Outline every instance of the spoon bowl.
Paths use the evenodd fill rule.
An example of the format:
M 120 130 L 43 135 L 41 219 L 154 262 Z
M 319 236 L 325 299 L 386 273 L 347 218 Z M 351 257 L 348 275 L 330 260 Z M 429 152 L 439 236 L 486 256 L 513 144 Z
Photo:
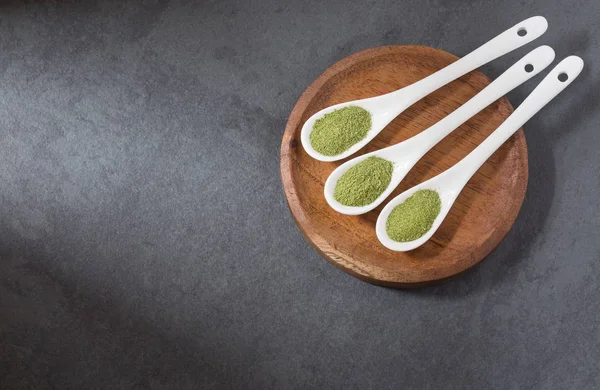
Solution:
M 419 144 L 419 139 L 415 136 L 401 143 L 354 158 L 341 165 L 332 172 L 325 183 L 324 188 L 324 195 L 327 202 L 334 210 L 346 215 L 358 215 L 366 213 L 372 210 L 384 201 L 400 183 L 416 163 L 422 156 L 422 148 Z M 382 194 L 374 201 L 370 204 L 363 206 L 347 206 L 337 201 L 334 196 L 334 192 L 338 181 L 344 173 L 357 164 L 372 156 L 383 158 L 394 163 L 394 167 L 391 180 L 388 186 Z
M 383 245 L 392 250 L 399 251 L 410 251 L 422 245 L 428 241 L 441 224 L 446 217 L 458 195 L 465 184 L 455 181 L 461 178 L 451 169 L 400 194 L 387 204 L 382 211 L 377 219 L 376 228 L 377 237 Z M 404 202 L 415 193 L 420 190 L 436 190 L 441 200 L 441 208 L 431 227 L 426 234 L 416 240 L 408 242 L 398 242 L 390 238 L 387 233 L 386 226 L 389 215 L 395 207 Z
M 397 96 L 395 100 L 393 94 L 400 91 L 396 91 L 389 94 L 337 104 L 323 109 L 312 116 L 307 120 L 303 126 L 301 134 L 301 141 L 303 146 L 309 155 L 318 160 L 326 162 L 338 161 L 355 153 L 368 143 L 397 116 L 407 108 L 414 103 L 405 96 L 401 95 Z M 341 154 L 334 156 L 323 155 L 314 149 L 310 140 L 310 135 L 314 125 L 317 120 L 334 111 L 348 106 L 357 106 L 362 108 L 369 112 L 371 116 L 371 128 L 365 138 L 351 146 L 351 147 Z

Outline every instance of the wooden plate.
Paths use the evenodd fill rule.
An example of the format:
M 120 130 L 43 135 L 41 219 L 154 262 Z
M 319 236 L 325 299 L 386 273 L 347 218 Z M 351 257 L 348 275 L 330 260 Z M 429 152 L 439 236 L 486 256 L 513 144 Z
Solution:
M 337 213 L 327 205 L 323 193 L 324 183 L 331 172 L 344 161 L 329 163 L 314 160 L 304 150 L 300 142 L 300 133 L 303 123 L 313 114 L 326 106 L 385 93 L 404 87 L 452 63 L 457 57 L 441 50 L 419 46 L 387 46 L 365 50 L 344 59 L 333 65 L 311 84 L 299 99 L 288 120 L 281 146 L 281 176 L 288 205 L 299 228 L 306 238 L 331 264 L 360 279 L 375 284 L 394 287 L 415 287 L 440 281 L 462 272 L 478 263 L 498 245 L 514 223 L 524 198 L 528 179 L 527 146 L 522 128 L 511 138 L 480 168 L 461 193 L 446 219 L 431 240 L 416 250 L 402 253 L 388 250 L 378 241 L 375 231 L 376 218 L 387 201 L 374 210 L 361 216 L 348 216 Z M 489 79 L 479 71 L 474 71 L 438 90 L 412 106 L 398 117 L 368 145 L 354 156 L 394 144 L 415 135 L 445 117 L 489 84 Z M 501 98 L 457 129 L 428 153 L 412 170 L 388 199 L 442 172 L 459 161 L 478 145 L 509 116 L 513 109 L 507 98 Z

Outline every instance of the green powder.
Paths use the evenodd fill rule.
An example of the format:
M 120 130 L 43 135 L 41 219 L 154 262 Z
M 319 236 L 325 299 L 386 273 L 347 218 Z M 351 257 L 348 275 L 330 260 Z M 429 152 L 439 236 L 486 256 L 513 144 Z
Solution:
M 325 115 L 321 118 L 315 121 L 310 137 L 310 141 L 313 148 L 322 155 L 331 156 L 339 155 L 361 140 L 365 138 L 368 132 L 371 128 L 371 114 L 366 110 L 357 106 L 350 106 L 335 110 Z
M 365 206 L 370 204 L 376 200 L 385 190 L 389 185 L 392 176 L 393 166 L 392 162 L 379 157 L 371 156 L 353 166 L 344 173 L 338 180 L 333 194 L 335 199 L 342 204 L 348 206 Z
M 386 223 L 386 231 L 389 237 L 395 241 L 400 242 L 407 242 L 416 240 L 428 232 L 441 210 L 441 201 L 438 192 L 434 190 L 419 190 L 403 202 L 395 207 L 390 214 Z

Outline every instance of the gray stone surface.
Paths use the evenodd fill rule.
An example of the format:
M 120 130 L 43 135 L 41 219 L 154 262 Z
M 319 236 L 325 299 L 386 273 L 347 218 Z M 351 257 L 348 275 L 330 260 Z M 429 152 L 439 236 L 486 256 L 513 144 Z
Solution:
M 600 193 L 599 26 L 600 3 L 596 0 L 544 1 L 271 1 L 214 0 L 210 1 L 165 1 L 1 2 L 0 11 L 0 382 L 2 388 L 409 388 L 598 388 L 600 384 L 600 265 Z M 578 53 L 587 63 L 579 80 L 526 126 L 530 157 L 530 180 L 525 204 L 509 236 L 485 262 L 453 282 L 413 291 L 399 291 L 367 285 L 331 267 L 303 240 L 286 208 L 279 176 L 279 145 L 288 114 L 305 87 L 333 62 L 365 48 L 390 44 L 426 44 L 461 55 L 524 18 L 538 14 L 548 17 L 550 29 L 541 39 L 483 68 L 493 78 L 537 44 L 551 44 L 560 58 Z M 538 76 L 508 97 L 516 106 L 543 76 Z

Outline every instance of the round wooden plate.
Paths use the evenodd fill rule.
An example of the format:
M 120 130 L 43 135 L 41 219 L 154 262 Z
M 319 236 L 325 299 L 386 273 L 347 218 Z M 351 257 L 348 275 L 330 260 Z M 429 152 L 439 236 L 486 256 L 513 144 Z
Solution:
M 480 168 L 461 193 L 446 219 L 431 239 L 418 249 L 408 252 L 396 252 L 386 249 L 376 238 L 375 221 L 385 202 L 373 211 L 360 216 L 348 216 L 337 213 L 326 204 L 323 192 L 324 183 L 331 172 L 346 160 L 330 163 L 321 162 L 310 157 L 300 144 L 300 132 L 304 122 L 322 108 L 342 102 L 383 94 L 406 86 L 456 61 L 458 57 L 441 50 L 419 46 L 387 46 L 365 50 L 344 59 L 333 65 L 311 84 L 299 99 L 288 120 L 281 145 L 281 174 L 286 198 L 293 217 L 306 238 L 331 264 L 360 279 L 375 284 L 394 287 L 415 287 L 440 281 L 462 272 L 478 263 L 498 245 L 514 223 L 524 198 L 528 179 L 527 146 L 522 128 L 511 138 Z M 355 156 L 397 143 L 415 135 L 445 117 L 489 84 L 489 79 L 479 71 L 474 71 L 436 91 L 412 106 L 399 116 Z M 509 116 L 513 109 L 506 97 L 495 102 L 456 130 L 424 156 L 388 199 L 442 172 L 459 161 L 478 145 Z

